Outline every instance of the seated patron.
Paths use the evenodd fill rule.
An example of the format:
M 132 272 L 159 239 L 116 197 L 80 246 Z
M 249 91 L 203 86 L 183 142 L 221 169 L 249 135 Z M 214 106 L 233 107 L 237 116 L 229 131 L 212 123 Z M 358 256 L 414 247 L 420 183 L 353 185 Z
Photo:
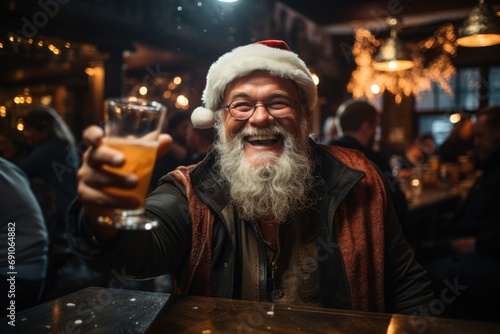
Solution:
M 433 136 L 430 134 L 423 134 L 416 139 L 417 143 L 420 147 L 423 152 L 424 156 L 424 161 L 427 162 L 431 156 L 435 155 L 436 151 L 436 143 Z
M 431 160 L 431 158 L 437 158 L 430 152 L 433 152 L 433 141 L 430 136 L 426 135 L 414 140 L 401 150 L 401 153 L 394 156 L 397 161 L 397 167 L 393 166 L 393 174 L 400 180 L 407 183 L 414 173 L 421 173 L 423 165 Z
M 449 135 L 443 143 L 439 147 L 436 152 L 442 162 L 450 162 L 454 163 L 458 162 L 460 156 L 466 156 L 471 154 L 473 146 L 472 120 L 468 117 L 464 117 L 453 127 Z
M 187 135 L 189 130 L 192 126 L 190 119 L 190 115 L 186 112 L 178 112 L 169 119 L 167 125 L 167 133 L 172 137 L 173 142 L 168 152 L 162 156 L 158 157 L 155 163 L 150 183 L 148 192 L 152 191 L 157 187 L 159 179 L 169 172 L 180 166 L 184 166 L 190 164 L 191 160 L 191 153 L 187 143 Z
M 420 166 L 425 162 L 426 156 L 424 151 L 417 139 L 406 146 L 403 150 L 401 154 L 401 169 L 410 169 Z
M 15 165 L 0 157 L 0 192 L 2 196 L 0 203 L 0 235 L 3 239 L 0 243 L 0 286 L 2 294 L 2 312 L 5 317 L 7 307 L 14 303 L 15 310 L 19 311 L 35 305 L 41 301 L 45 279 L 47 274 L 49 238 L 42 212 L 32 191 L 27 176 Z M 15 270 L 9 270 L 8 252 L 13 254 L 15 261 Z M 8 272 L 16 271 L 14 282 Z M 10 298 L 7 293 L 13 289 L 15 294 Z M 10 287 L 13 283 L 14 289 Z
M 325 119 L 325 120 L 323 124 L 322 133 L 320 143 L 328 145 L 328 143 L 336 138 L 338 134 L 337 126 L 336 125 L 335 116 L 330 116 Z
M 148 231 L 118 230 L 98 223 L 97 217 L 109 207 L 133 208 L 137 206 L 136 198 L 117 196 L 106 192 L 104 187 L 133 187 L 138 183 L 135 175 L 117 176 L 103 171 L 102 164 L 121 165 L 125 158 L 120 152 L 102 144 L 102 130 L 97 127 L 89 127 L 83 135 L 93 146 L 85 155 L 80 171 L 79 196 L 69 214 L 70 241 L 75 251 L 96 270 L 108 272 L 114 269 L 141 279 L 171 273 L 176 293 L 366 311 L 405 313 L 421 312 L 433 299 L 425 271 L 414 259 L 413 252 L 403 235 L 381 175 L 371 162 L 359 151 L 318 145 L 310 137 L 312 116 L 317 100 L 316 86 L 306 65 L 283 41 L 265 41 L 236 48 L 218 59 L 209 69 L 202 107 L 196 108 L 191 118 L 196 128 L 215 128 L 217 135 L 213 150 L 199 164 L 179 168 L 162 178 L 159 185 L 146 199 L 146 215 L 159 221 L 159 227 Z M 160 151 L 168 146 L 170 138 L 162 137 Z
M 380 116 L 374 106 L 366 101 L 360 100 L 347 100 L 338 107 L 336 114 L 336 127 L 338 130 L 338 136 L 327 144 L 334 146 L 338 146 L 357 150 L 361 152 L 380 169 L 384 177 L 390 186 L 389 192 L 395 208 L 398 219 L 403 224 L 406 220 L 408 209 L 408 204 L 405 196 L 392 172 L 388 157 L 386 155 L 376 151 L 373 148 Z
M 481 320 L 493 320 L 498 321 L 500 293 L 500 218 L 498 211 L 500 195 L 500 107 L 486 107 L 477 113 L 477 117 L 472 129 L 474 141 L 474 149 L 482 175 L 476 181 L 464 202 L 447 228 L 442 234 L 442 238 L 437 241 L 434 256 L 434 260 L 427 265 L 436 293 L 440 293 L 446 286 L 450 282 L 460 287 L 456 300 L 447 304 L 446 315 Z
M 15 163 L 26 173 L 33 185 L 40 182 L 50 190 L 54 197 L 55 213 L 55 222 L 46 222 L 50 225 L 54 225 L 55 234 L 65 234 L 65 222 L 66 212 L 71 201 L 76 196 L 77 180 L 76 174 L 79 166 L 79 160 L 76 150 L 74 138 L 69 128 L 62 118 L 51 107 L 39 106 L 29 110 L 23 119 L 24 125 L 23 134 L 31 148 L 31 152 Z M 42 194 L 39 203 L 44 206 L 41 202 L 47 199 L 48 194 Z
M 206 129 L 202 129 L 190 127 L 187 132 L 187 145 L 191 153 L 188 158 L 187 165 L 194 164 L 199 162 L 203 160 L 212 148 L 214 140 L 215 133 L 213 128 Z
M 25 138 L 24 137 L 21 132 L 14 128 L 5 127 L 0 129 L 0 157 L 4 158 L 9 161 L 14 163 L 26 156 L 30 150 Z

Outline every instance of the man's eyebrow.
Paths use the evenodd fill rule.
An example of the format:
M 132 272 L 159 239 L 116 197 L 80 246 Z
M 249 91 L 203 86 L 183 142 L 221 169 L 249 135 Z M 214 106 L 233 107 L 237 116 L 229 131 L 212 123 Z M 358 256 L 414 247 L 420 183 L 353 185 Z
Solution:
M 285 91 L 278 90 L 273 92 L 268 96 L 267 96 L 266 100 L 282 97 L 290 98 L 290 94 Z M 231 101 L 237 98 L 243 98 L 252 100 L 250 96 L 245 92 L 232 92 L 229 97 L 229 101 Z
M 244 98 L 248 99 L 250 98 L 248 94 L 244 92 L 232 92 L 229 97 L 229 101 L 231 101 L 237 98 Z
M 283 97 L 291 99 L 290 94 L 285 91 L 276 91 L 274 92 L 268 96 L 268 99 L 277 98 Z

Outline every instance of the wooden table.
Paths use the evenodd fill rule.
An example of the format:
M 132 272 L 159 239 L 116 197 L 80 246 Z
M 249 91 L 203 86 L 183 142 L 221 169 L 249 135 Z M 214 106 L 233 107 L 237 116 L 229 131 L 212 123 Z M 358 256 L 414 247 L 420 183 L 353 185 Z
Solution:
M 7 324 L 8 318 L 3 318 L 0 327 L 0 333 L 192 333 L 205 334 L 228 333 L 384 333 L 390 334 L 419 333 L 500 333 L 500 324 L 434 318 L 422 316 L 412 316 L 359 312 L 275 304 L 234 300 L 189 296 L 173 296 L 168 294 L 120 289 L 87 288 L 16 314 L 16 327 L 12 327 Z

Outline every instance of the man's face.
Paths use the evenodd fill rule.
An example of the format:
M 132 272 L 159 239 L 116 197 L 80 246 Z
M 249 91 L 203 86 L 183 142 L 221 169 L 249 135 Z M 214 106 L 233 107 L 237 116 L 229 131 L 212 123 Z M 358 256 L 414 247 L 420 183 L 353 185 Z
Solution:
M 15 144 L 2 134 L 1 136 L 0 134 L 0 156 L 1 156 L 9 160 L 13 159 L 15 157 L 16 153 L 16 149 Z
M 492 154 L 496 151 L 500 149 L 500 131 L 496 131 L 487 126 L 487 118 L 484 114 L 478 117 L 473 126 L 474 147 L 479 159 L 483 160 L 488 158 Z
M 461 138 L 465 140 L 469 140 L 472 134 L 472 122 L 470 119 L 466 119 L 462 125 L 459 130 L 459 134 Z
M 171 135 L 175 142 L 176 142 L 182 145 L 186 145 L 186 141 L 188 133 L 188 129 L 192 126 L 191 122 L 189 119 L 185 119 L 177 125 L 177 127 L 172 131 Z
M 246 120 L 235 120 L 228 111 L 224 109 L 224 132 L 226 140 L 230 141 L 237 133 L 252 130 L 257 130 L 257 135 L 244 135 L 243 140 L 244 156 L 251 165 L 259 166 L 272 163 L 281 156 L 284 148 L 284 139 L 282 135 L 277 134 L 261 136 L 259 130 L 267 130 L 276 126 L 280 127 L 290 136 L 295 137 L 300 143 L 307 139 L 308 135 L 307 130 L 302 127 L 303 121 L 300 106 L 296 105 L 292 106 L 292 112 L 284 118 L 275 118 L 269 114 L 263 106 L 259 104 L 252 116 Z M 233 80 L 226 88 L 223 104 L 227 105 L 237 98 L 243 98 L 250 101 L 264 103 L 278 95 L 287 97 L 294 102 L 300 100 L 299 91 L 293 81 L 273 76 L 266 72 L 256 71 L 244 77 Z
M 243 219 L 282 223 L 295 213 L 314 204 L 315 199 L 311 196 L 313 188 L 318 181 L 314 176 L 314 165 L 311 155 L 308 136 L 308 122 L 299 106 L 294 106 L 286 117 L 274 119 L 260 103 L 282 100 L 286 97 L 291 100 L 300 100 L 299 90 L 292 81 L 272 76 L 260 71 L 234 81 L 226 87 L 223 104 L 227 105 L 236 99 L 249 101 L 251 105 L 259 103 L 258 107 L 250 118 L 243 120 L 234 119 L 227 109 L 217 113 L 218 139 L 214 144 L 215 149 L 219 154 L 218 164 L 222 179 L 227 182 L 231 201 Z
M 24 136 L 29 146 L 33 148 L 38 146 L 41 143 L 48 137 L 47 130 L 39 130 L 31 127 L 25 126 L 23 133 Z

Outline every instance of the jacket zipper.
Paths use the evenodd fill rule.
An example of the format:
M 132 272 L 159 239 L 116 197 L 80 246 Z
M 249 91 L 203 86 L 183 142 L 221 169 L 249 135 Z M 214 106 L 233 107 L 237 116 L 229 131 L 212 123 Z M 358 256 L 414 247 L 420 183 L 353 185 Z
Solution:
M 265 295 L 265 299 L 268 300 L 270 296 L 271 301 L 274 302 L 274 298 L 276 291 L 276 285 L 277 265 L 277 261 L 280 251 L 280 234 L 278 229 L 277 244 L 275 249 L 274 249 L 272 258 L 268 261 L 266 247 L 266 243 L 262 236 L 259 228 L 256 222 L 252 220 L 252 224 L 260 242 L 258 246 L 259 250 L 259 255 L 264 254 L 264 258 L 261 256 L 259 256 L 259 271 L 263 274 L 258 276 L 262 278 L 258 285 L 264 285 Z M 272 285 L 271 286 L 271 296 L 268 295 L 268 284 Z M 270 282 L 268 282 L 268 264 L 269 262 L 270 274 Z

